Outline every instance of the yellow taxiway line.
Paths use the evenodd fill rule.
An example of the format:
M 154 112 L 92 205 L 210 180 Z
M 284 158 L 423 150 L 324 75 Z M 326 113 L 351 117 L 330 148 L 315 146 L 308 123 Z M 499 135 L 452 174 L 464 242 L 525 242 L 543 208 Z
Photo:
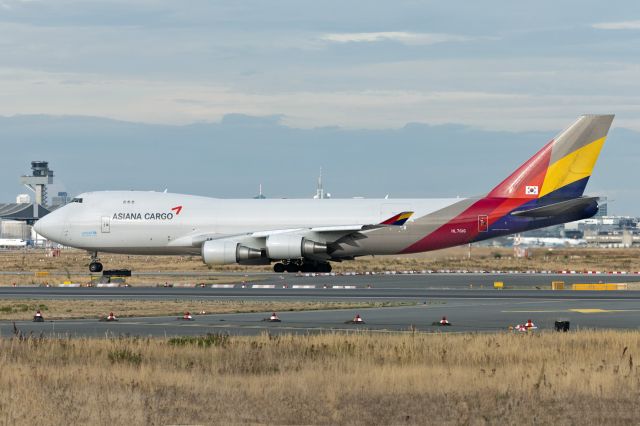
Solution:
M 640 309 L 611 309 L 583 308 L 575 308 L 577 309 L 555 310 L 517 310 L 501 311 L 504 313 L 560 313 L 575 312 L 585 314 L 607 313 L 630 312 L 640 312 Z

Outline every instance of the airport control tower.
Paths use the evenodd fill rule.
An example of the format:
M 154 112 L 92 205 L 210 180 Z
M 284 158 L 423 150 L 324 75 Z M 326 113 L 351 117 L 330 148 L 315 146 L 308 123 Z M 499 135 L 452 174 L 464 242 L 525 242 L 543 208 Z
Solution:
M 53 183 L 54 171 L 50 170 L 46 161 L 31 161 L 32 175 L 28 176 L 21 176 L 20 182 L 35 192 L 35 203 L 43 206 L 47 206 L 47 191 L 46 186 Z

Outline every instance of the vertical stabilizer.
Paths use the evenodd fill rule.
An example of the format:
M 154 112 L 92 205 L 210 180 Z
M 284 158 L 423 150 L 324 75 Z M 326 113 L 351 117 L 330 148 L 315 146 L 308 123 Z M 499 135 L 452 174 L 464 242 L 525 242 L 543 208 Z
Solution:
M 605 140 L 613 119 L 615 115 L 582 115 L 573 124 L 563 131 L 489 193 L 488 197 L 537 199 L 543 197 L 556 198 L 573 198 L 582 196 L 587 183 Z

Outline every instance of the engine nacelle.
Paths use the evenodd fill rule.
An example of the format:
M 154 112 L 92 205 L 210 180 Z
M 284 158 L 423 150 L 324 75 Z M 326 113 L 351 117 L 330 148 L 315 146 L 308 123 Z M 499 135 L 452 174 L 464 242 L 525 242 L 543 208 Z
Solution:
M 275 234 L 269 236 L 266 241 L 267 257 L 273 260 L 293 259 L 297 259 L 305 257 L 315 257 L 327 253 L 327 245 L 323 243 L 319 243 L 300 236 L 285 234 Z
M 211 265 L 220 265 L 237 263 L 246 264 L 269 264 L 268 258 L 264 256 L 262 250 L 252 248 L 241 245 L 237 242 L 225 240 L 211 240 L 205 242 L 202 246 L 202 256 L 204 263 Z

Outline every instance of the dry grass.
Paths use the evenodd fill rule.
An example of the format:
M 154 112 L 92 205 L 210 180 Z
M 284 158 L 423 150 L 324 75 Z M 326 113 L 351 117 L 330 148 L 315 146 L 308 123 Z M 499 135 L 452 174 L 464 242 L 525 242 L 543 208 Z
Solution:
M 382 258 L 379 267 L 398 269 L 440 269 L 483 270 L 487 271 L 496 270 L 506 271 L 549 270 L 554 271 L 571 270 L 582 271 L 597 270 L 605 272 L 610 271 L 640 271 L 640 249 L 635 248 L 625 249 L 573 248 L 538 248 L 529 250 L 530 255 L 526 258 L 513 257 L 513 249 L 503 248 L 473 247 L 469 259 L 467 247 L 458 247 L 445 250 L 418 254 L 408 257 L 393 257 L 389 256 Z
M 144 276 L 135 276 L 125 278 L 125 283 L 134 286 L 161 286 L 167 284 L 174 286 L 188 286 L 193 287 L 202 284 L 206 285 L 217 284 L 227 284 L 258 283 L 264 279 L 264 276 L 255 275 L 251 276 L 203 276 L 199 277 L 179 275 L 172 276 L 160 276 L 156 275 Z M 35 274 L 6 274 L 0 275 L 0 286 L 10 286 L 14 284 L 18 286 L 42 286 L 51 285 L 56 286 L 67 281 L 85 286 L 94 282 L 90 274 L 74 274 L 39 276 Z M 94 274 L 94 279 L 99 279 L 101 274 Z
M 632 424 L 640 420 L 640 371 L 635 363 L 640 352 L 640 333 L 625 331 L 594 331 L 581 333 L 522 335 L 425 335 L 332 334 L 308 336 L 212 337 L 172 339 L 79 339 L 75 340 L 3 339 L 0 343 L 0 422 L 4 424 L 287 424 Z
M 226 300 L 114 300 L 34 300 L 30 299 L 20 300 L 9 299 L 0 301 L 0 320 L 27 320 L 32 319 L 36 309 L 40 309 L 45 319 L 96 318 L 107 316 L 112 311 L 119 317 L 180 315 L 186 311 L 197 314 L 204 310 L 207 314 L 246 313 L 257 312 L 285 312 L 336 309 L 358 309 L 416 305 L 411 302 L 371 302 L 293 301 Z
M 470 259 L 467 247 L 460 247 L 414 255 L 366 257 L 353 261 L 332 264 L 335 272 L 355 271 L 418 270 L 429 269 L 504 270 L 561 270 L 570 269 L 579 271 L 590 270 L 610 271 L 615 270 L 640 271 L 640 249 L 595 249 L 591 248 L 565 249 L 532 249 L 530 258 L 514 258 L 512 249 L 479 247 L 474 247 Z M 86 252 L 71 249 L 63 251 L 60 257 L 48 258 L 43 250 L 9 251 L 0 252 L 0 271 L 21 271 L 34 272 L 38 271 L 59 272 L 63 276 L 37 277 L 33 274 L 23 275 L 0 275 L 0 285 L 57 283 L 64 281 L 67 275 L 73 282 L 86 283 L 90 281 L 88 270 L 89 259 Z M 272 270 L 270 266 L 247 266 L 233 265 L 211 268 L 203 264 L 199 256 L 133 256 L 104 254 L 100 257 L 107 269 L 130 269 L 136 272 L 267 272 Z M 165 283 L 227 283 L 260 278 L 239 276 L 229 277 L 154 277 L 134 276 L 126 281 L 131 284 L 138 285 Z

